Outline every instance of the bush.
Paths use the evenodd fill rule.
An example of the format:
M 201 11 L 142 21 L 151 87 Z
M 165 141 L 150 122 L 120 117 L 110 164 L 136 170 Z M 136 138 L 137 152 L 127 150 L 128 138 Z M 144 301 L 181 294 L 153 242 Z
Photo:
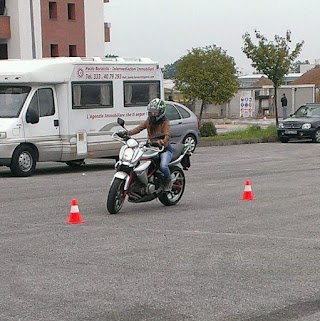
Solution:
M 202 137 L 208 137 L 215 136 L 217 135 L 217 131 L 215 125 L 211 122 L 206 122 L 201 126 L 200 131 Z
M 251 125 L 248 130 L 250 133 L 260 132 L 262 129 L 259 125 L 255 124 L 256 125 Z

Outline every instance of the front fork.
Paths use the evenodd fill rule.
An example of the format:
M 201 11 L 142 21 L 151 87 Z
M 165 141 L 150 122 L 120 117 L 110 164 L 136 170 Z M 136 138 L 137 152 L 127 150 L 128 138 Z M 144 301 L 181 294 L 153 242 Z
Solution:
M 115 173 L 112 180 L 110 184 L 110 186 L 112 185 L 116 177 L 117 178 L 118 178 L 125 181 L 124 188 L 124 197 L 128 194 L 129 188 L 131 184 L 133 176 L 131 175 L 133 174 L 128 175 L 130 174 L 120 171 L 119 171 Z

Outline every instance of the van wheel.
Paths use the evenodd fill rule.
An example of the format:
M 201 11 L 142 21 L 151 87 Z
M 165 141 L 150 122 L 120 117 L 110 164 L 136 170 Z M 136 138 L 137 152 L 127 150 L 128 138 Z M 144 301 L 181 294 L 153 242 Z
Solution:
M 34 151 L 30 146 L 25 145 L 21 145 L 16 148 L 16 149 L 13 154 L 11 161 L 10 168 L 12 173 L 16 176 L 20 177 L 24 177 L 31 176 L 33 173 L 35 169 L 36 165 L 36 155 Z
M 190 153 L 194 153 L 194 152 L 196 148 L 197 142 L 195 136 L 191 134 L 188 134 L 183 140 L 183 144 L 186 144 L 191 147 L 190 151 L 192 152 Z
M 80 159 L 78 160 L 67 161 L 65 162 L 68 166 L 73 167 L 79 167 L 85 164 L 85 160 L 84 159 Z

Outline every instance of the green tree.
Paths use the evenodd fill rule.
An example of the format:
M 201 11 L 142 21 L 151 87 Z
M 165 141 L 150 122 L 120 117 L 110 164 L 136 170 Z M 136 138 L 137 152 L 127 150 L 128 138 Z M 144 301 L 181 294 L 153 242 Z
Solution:
M 242 50 L 248 58 L 252 60 L 252 67 L 266 75 L 269 79 L 273 81 L 274 87 L 275 112 L 276 114 L 276 125 L 278 125 L 277 93 L 277 89 L 281 86 L 285 75 L 288 73 L 293 62 L 299 55 L 303 47 L 304 41 L 296 44 L 294 49 L 290 52 L 290 48 L 289 43 L 291 43 L 290 35 L 290 31 L 287 30 L 286 37 L 281 37 L 275 34 L 274 41 L 270 41 L 258 31 L 255 30 L 255 36 L 259 44 L 254 44 L 249 33 L 245 33 L 243 36 L 244 45 Z
M 164 80 L 165 79 L 174 79 L 176 77 L 177 71 L 176 69 L 177 61 L 171 64 L 166 64 L 163 69 Z
M 239 86 L 237 78 L 237 71 L 235 65 L 234 59 L 226 54 L 226 51 L 214 45 L 198 48 L 194 48 L 188 52 L 188 54 L 184 56 L 177 61 L 177 75 L 175 81 L 176 87 L 183 93 L 185 97 L 191 100 L 200 99 L 202 102 L 200 113 L 200 122 L 202 118 L 203 110 L 205 105 L 210 103 L 219 104 L 225 103 L 231 99 L 238 90 Z

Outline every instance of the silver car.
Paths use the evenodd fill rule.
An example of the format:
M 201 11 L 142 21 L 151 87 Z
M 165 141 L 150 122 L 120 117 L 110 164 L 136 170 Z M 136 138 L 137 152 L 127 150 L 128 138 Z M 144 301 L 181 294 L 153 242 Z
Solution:
M 166 105 L 166 115 L 170 122 L 171 143 L 186 143 L 191 146 L 192 153 L 194 152 L 197 144 L 200 141 L 199 123 L 196 115 L 192 111 L 182 104 L 170 101 L 165 101 Z

